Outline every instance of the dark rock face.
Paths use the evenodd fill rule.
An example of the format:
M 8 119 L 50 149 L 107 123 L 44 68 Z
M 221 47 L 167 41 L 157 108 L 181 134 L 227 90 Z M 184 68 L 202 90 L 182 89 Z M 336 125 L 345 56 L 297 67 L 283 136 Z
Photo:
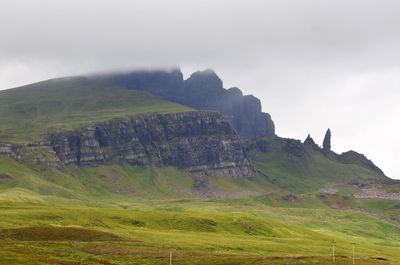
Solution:
M 328 129 L 325 135 L 323 142 L 323 150 L 324 152 L 328 152 L 331 151 L 331 133 L 330 129 Z
M 269 152 L 270 149 L 269 144 L 265 139 L 259 139 L 255 141 L 255 143 L 256 147 L 259 152 L 265 153 Z
M 381 175 L 385 176 L 384 172 L 378 167 L 370 160 L 362 154 L 358 153 L 354 151 L 343 152 L 339 157 L 340 161 L 344 163 L 352 164 L 356 164 L 371 170 Z
M 286 139 L 286 142 L 284 148 L 285 151 L 290 154 L 299 157 L 303 157 L 305 154 L 304 146 L 301 141 L 292 139 Z
M 115 162 L 126 162 L 137 165 L 174 166 L 187 169 L 196 176 L 217 175 L 235 177 L 244 177 L 250 179 L 255 178 L 255 172 L 251 163 L 244 150 L 239 136 L 222 115 L 216 112 L 196 111 L 183 113 L 165 114 L 157 114 L 146 116 L 141 116 L 129 119 L 116 119 L 99 123 L 79 131 L 49 135 L 49 141 L 60 161 L 64 164 L 74 163 L 81 165 Z
M 304 145 L 312 147 L 315 150 L 320 150 L 320 147 L 318 146 L 310 135 L 310 133 L 305 140 L 304 143 Z
M 222 80 L 217 76 L 213 70 L 208 70 L 195 72 L 186 80 L 183 79 L 183 75 L 180 70 L 168 70 L 151 71 L 139 71 L 127 73 L 121 73 L 98 76 L 92 78 L 131 89 L 145 91 L 163 98 L 201 110 L 214 110 L 222 112 L 240 134 L 247 137 L 262 136 L 270 136 L 275 134 L 275 129 L 274 124 L 269 114 L 261 112 L 261 103 L 259 99 L 251 95 L 244 96 L 239 88 L 224 89 Z
M 305 141 L 304 142 L 305 145 L 315 145 L 315 140 L 314 142 L 313 137 L 312 139 L 309 133 Z

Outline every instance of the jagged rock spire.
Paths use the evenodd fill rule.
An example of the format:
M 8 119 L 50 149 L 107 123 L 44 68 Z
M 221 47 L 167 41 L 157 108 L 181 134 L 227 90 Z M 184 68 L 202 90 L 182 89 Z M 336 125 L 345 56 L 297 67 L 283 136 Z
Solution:
M 308 135 L 304 142 L 305 145 L 315 145 L 315 140 L 314 142 L 313 137 L 312 139 L 309 133 Z
M 310 135 L 309 133 L 308 135 L 304 142 L 303 143 L 304 145 L 312 147 L 315 150 L 320 150 L 320 147 L 318 146 Z
M 331 149 L 331 131 L 332 130 L 328 129 L 325 135 L 323 142 L 323 150 L 326 151 L 330 151 Z

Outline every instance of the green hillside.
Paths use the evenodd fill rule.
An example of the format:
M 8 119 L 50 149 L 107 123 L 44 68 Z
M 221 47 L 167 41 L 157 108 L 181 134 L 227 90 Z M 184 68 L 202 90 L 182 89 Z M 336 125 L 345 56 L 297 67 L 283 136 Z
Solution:
M 327 155 L 308 147 L 300 144 L 301 154 L 293 153 L 285 149 L 287 139 L 276 137 L 265 138 L 270 149 L 269 152 L 264 153 L 260 152 L 253 152 L 253 160 L 260 175 L 268 179 L 270 182 L 284 190 L 294 193 L 303 193 L 312 191 L 316 191 L 327 186 L 348 183 L 370 184 L 376 181 L 384 181 L 389 179 L 383 175 L 367 167 L 360 166 L 359 164 L 343 163 L 339 156 L 333 153 Z M 296 142 L 292 139 L 291 142 Z
M 39 140 L 42 134 L 51 129 L 69 129 L 96 122 L 110 119 L 131 116 L 138 114 L 156 112 L 163 113 L 187 111 L 191 108 L 170 102 L 143 92 L 132 91 L 90 80 L 86 78 L 75 77 L 49 80 L 21 87 L 0 91 L 0 142 L 25 143 Z
M 184 170 L 171 167 L 154 167 L 150 168 L 125 164 L 118 164 L 91 166 L 82 166 L 70 165 L 60 170 L 38 167 L 30 167 L 17 162 L 10 158 L 0 156 L 0 199 L 23 202 L 28 201 L 49 202 L 56 199 L 61 201 L 72 200 L 77 200 L 87 203 L 94 200 L 100 202 L 134 201 L 140 198 L 149 199 L 184 199 L 195 198 L 202 199 L 206 198 L 233 197 L 249 195 L 257 195 L 272 191 L 275 187 L 262 177 L 255 180 L 239 179 L 233 179 L 226 177 L 210 177 L 210 192 L 193 190 L 193 176 Z

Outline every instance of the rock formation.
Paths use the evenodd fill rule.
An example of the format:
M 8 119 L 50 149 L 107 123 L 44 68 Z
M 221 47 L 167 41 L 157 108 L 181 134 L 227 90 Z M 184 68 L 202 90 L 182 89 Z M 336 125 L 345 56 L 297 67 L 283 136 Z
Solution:
M 251 163 L 245 152 L 237 133 L 221 114 L 216 112 L 195 111 L 181 113 L 144 115 L 128 119 L 115 119 L 95 124 L 79 131 L 54 133 L 49 136 L 50 144 L 63 164 L 71 164 L 86 165 L 103 163 L 122 162 L 138 165 L 175 166 L 186 169 L 196 176 L 218 175 L 238 178 L 243 177 L 250 179 L 255 178 L 255 172 Z
M 315 150 L 320 150 L 320 147 L 318 146 L 310 135 L 309 133 L 308 135 L 304 142 L 304 145 L 312 147 Z
M 241 135 L 249 137 L 262 136 L 271 136 L 275 134 L 275 129 L 274 124 L 269 114 L 262 112 L 260 100 L 252 95 L 243 95 L 239 88 L 224 89 L 222 81 L 213 70 L 198 71 L 192 74 L 188 79 L 184 80 L 183 75 L 180 70 L 174 69 L 172 70 L 138 71 L 126 73 L 119 73 L 104 75 L 99 75 L 92 78 L 131 89 L 145 91 L 163 98 L 201 110 L 213 110 L 220 111 L 231 122 L 234 127 Z
M 323 142 L 323 150 L 325 153 L 329 153 L 327 152 L 331 151 L 331 133 L 330 129 L 328 129 L 325 135 Z
M 13 156 L 14 154 L 13 150 L 12 149 L 12 145 L 8 144 L 2 144 L 4 145 L 0 145 L 0 155 L 2 155 Z
M 300 140 L 289 139 L 285 139 L 286 143 L 285 142 L 284 150 L 289 154 L 299 157 L 303 157 L 305 153 L 304 146 Z
M 259 139 L 255 141 L 255 146 L 257 150 L 258 151 L 264 153 L 265 153 L 269 152 L 270 148 L 268 142 L 264 139 Z
M 384 172 L 378 167 L 370 160 L 364 155 L 351 150 L 352 151 L 345 152 L 340 155 L 340 161 L 344 163 L 352 164 L 356 164 L 360 166 L 364 167 L 377 173 L 381 175 L 385 176 Z

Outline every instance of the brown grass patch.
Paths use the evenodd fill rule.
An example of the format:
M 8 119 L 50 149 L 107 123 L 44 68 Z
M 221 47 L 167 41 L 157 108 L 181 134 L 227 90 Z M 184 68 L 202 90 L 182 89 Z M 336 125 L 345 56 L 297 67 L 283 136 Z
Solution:
M 111 233 L 77 227 L 68 227 L 46 226 L 36 226 L 32 227 L 24 227 L 18 228 L 4 229 L 0 230 L 0 239 L 5 240 L 28 241 L 123 241 L 123 239 Z

